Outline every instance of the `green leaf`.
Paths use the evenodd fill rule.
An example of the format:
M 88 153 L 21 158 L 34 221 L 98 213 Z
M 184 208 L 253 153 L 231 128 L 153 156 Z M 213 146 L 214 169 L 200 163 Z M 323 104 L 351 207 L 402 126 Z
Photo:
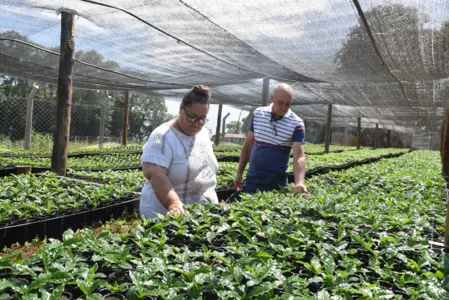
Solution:
M 253 253 L 249 256 L 253 257 L 264 258 L 273 258 L 273 256 L 266 252 L 260 251 L 258 252 Z
M 253 274 L 257 274 L 257 272 L 249 265 L 245 265 L 245 269 L 246 269 L 252 273 Z
M 428 294 L 434 299 L 444 299 L 445 293 L 446 295 L 446 290 L 443 288 L 434 284 L 433 282 L 428 282 L 428 285 L 425 287 Z
M 61 296 L 64 291 L 64 285 L 58 285 L 52 292 L 50 296 L 50 300 L 59 300 Z
M 70 246 L 77 243 L 81 242 L 84 239 L 80 238 L 69 238 L 71 239 L 64 240 L 63 244 L 65 247 Z
M 259 285 L 254 287 L 248 295 L 248 297 L 255 297 L 262 296 L 268 293 L 273 290 L 274 286 L 275 287 L 273 283 L 268 282 L 264 282 Z
M 321 300 L 328 300 L 330 299 L 330 295 L 326 289 L 323 289 L 319 291 L 316 295 L 316 299 Z
M 323 263 L 324 269 L 326 274 L 329 275 L 333 274 L 336 266 L 334 261 L 333 257 L 329 256 L 326 256 L 323 261 Z
M 215 252 L 212 255 L 218 259 L 222 261 L 228 265 L 229 267 L 231 264 L 231 262 L 221 255 L 219 253 Z
M 318 258 L 319 257 L 314 256 L 311 260 L 311 265 L 316 274 L 318 274 L 322 272 L 321 267 L 322 267 L 320 262 Z
M 21 251 L 20 254 L 19 252 L 16 258 L 16 263 L 21 264 L 23 263 L 23 259 Z

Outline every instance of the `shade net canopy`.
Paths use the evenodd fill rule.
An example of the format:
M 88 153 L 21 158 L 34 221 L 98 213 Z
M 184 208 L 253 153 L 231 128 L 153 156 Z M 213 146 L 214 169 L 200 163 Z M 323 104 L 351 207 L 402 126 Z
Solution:
M 75 61 L 73 87 L 89 89 L 151 91 L 170 98 L 179 98 L 191 85 L 204 84 L 212 88 L 213 102 L 249 109 L 261 105 L 263 78 L 270 78 L 270 89 L 278 82 L 288 82 L 294 89 L 294 111 L 304 119 L 326 122 L 328 104 L 333 103 L 333 126 L 357 126 L 357 117 L 362 117 L 362 126 L 373 127 L 378 123 L 380 127 L 405 132 L 438 132 L 441 128 L 448 99 L 449 43 L 449 3 L 444 0 L 322 0 L 318 1 L 298 0 L 242 0 L 236 1 L 214 0 L 119 0 L 115 1 L 45 0 L 0 0 L 0 73 L 57 85 L 59 57 L 61 11 L 76 14 L 75 29 Z

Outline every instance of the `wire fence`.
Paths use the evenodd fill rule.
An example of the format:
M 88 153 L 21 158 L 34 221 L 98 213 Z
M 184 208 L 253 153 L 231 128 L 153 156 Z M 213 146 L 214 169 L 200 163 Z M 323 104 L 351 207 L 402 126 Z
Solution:
M 100 147 L 107 143 L 122 143 L 123 119 L 124 108 L 110 104 L 104 105 L 71 104 L 71 124 L 69 140 L 74 143 L 96 144 Z M 25 140 L 27 116 L 28 99 L 17 97 L 6 97 L 0 94 L 0 141 L 5 140 L 16 142 Z M 441 143 L 441 133 L 417 132 L 412 134 L 379 128 L 378 139 L 378 147 L 411 148 L 427 150 L 439 150 Z M 54 132 L 56 113 L 56 102 L 36 98 L 33 102 L 32 111 L 32 134 L 46 135 L 52 137 Z M 355 146 L 357 139 L 357 129 L 353 127 L 340 127 L 332 126 L 331 144 L 338 145 Z M 309 121 L 306 130 L 306 141 L 312 143 L 324 143 L 325 125 L 317 122 Z M 375 128 L 363 128 L 361 134 L 361 146 L 375 146 Z M 143 135 L 135 136 L 130 135 L 127 143 L 142 143 L 144 139 Z M 140 128 L 133 128 L 137 126 L 145 126 L 144 123 L 130 124 L 134 132 L 140 132 Z
M 101 147 L 106 143 L 122 143 L 123 119 L 124 108 L 107 105 L 100 106 L 96 105 L 72 104 L 71 109 L 70 141 L 76 143 L 97 144 Z M 28 99 L 16 97 L 6 97 L 2 96 L 0 99 L 0 140 L 9 140 L 13 142 L 23 141 L 25 139 L 26 129 Z M 52 137 L 54 132 L 56 113 L 56 102 L 34 99 L 32 109 L 32 134 L 46 135 Z M 139 137 L 131 137 L 128 138 L 128 143 L 138 143 L 142 142 Z
M 379 128 L 378 133 L 378 142 L 377 146 L 380 148 L 385 148 L 389 147 L 396 148 L 409 148 L 413 147 L 412 141 L 414 141 L 412 134 L 390 130 L 383 128 Z M 356 146 L 357 140 L 357 128 L 353 127 L 349 127 L 331 126 L 331 144 L 335 145 L 350 146 Z M 326 125 L 324 124 L 312 121 L 308 121 L 306 127 L 306 142 L 317 144 L 321 144 L 325 142 L 325 135 Z M 362 128 L 361 133 L 361 146 L 370 147 L 374 147 L 376 137 L 375 128 Z M 436 138 L 433 140 L 434 144 L 428 143 L 426 145 L 426 140 L 419 137 L 415 137 L 415 141 L 419 144 L 419 149 L 431 149 L 431 145 L 434 149 L 437 142 Z M 418 149 L 418 144 L 414 146 Z

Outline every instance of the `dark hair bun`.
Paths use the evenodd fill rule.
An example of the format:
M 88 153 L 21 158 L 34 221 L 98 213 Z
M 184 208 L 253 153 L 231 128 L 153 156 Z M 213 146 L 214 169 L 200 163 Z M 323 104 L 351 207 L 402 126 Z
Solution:
M 195 85 L 197 86 L 193 86 L 192 91 L 195 94 L 202 97 L 206 98 L 210 98 L 211 94 L 208 88 L 208 87 L 201 85 Z
M 210 104 L 210 101 L 211 93 L 208 87 L 203 85 L 197 85 L 192 87 L 184 96 L 182 100 L 182 105 L 185 107 L 190 107 L 193 103 L 206 104 Z

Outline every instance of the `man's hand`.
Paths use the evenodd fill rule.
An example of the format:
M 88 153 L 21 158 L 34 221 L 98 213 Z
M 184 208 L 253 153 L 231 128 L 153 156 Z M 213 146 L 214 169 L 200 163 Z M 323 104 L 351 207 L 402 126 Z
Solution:
M 240 190 L 241 186 L 242 188 L 243 183 L 243 179 L 241 174 L 237 174 L 236 180 L 234 182 L 234 187 L 233 185 L 234 190 Z
M 300 183 L 294 186 L 293 193 L 297 193 L 298 192 L 302 194 L 308 193 L 307 190 L 306 186 L 304 184 Z
M 183 203 L 179 201 L 174 201 L 168 208 L 168 212 L 174 211 L 178 211 L 181 215 L 184 215 L 185 213 L 184 206 L 183 208 Z

